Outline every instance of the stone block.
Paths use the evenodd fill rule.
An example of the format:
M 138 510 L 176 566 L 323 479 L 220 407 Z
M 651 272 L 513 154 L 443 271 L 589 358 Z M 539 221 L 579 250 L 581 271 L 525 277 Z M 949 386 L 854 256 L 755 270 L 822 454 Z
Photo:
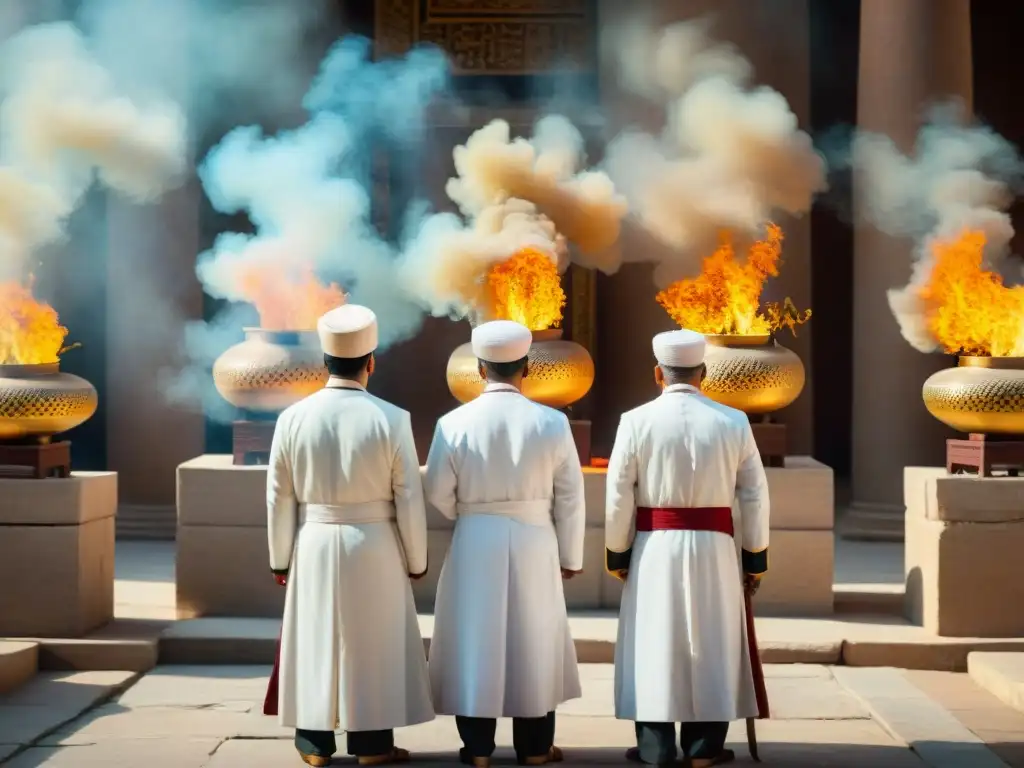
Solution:
M 973 681 L 1012 708 L 1024 712 L 1024 653 L 1002 652 L 976 652 L 968 655 L 968 672 Z
M 428 551 L 428 573 L 421 580 L 411 582 L 417 610 L 422 611 L 433 611 L 437 587 L 443 565 L 449 549 L 453 533 L 451 529 L 428 529 L 427 537 Z
M 605 522 L 606 489 L 607 485 L 607 470 L 603 468 L 584 467 L 583 471 L 584 479 L 584 493 L 586 509 L 586 521 L 587 526 L 604 528 Z
M 905 502 L 908 514 L 926 519 L 950 522 L 989 523 L 1004 522 L 1024 522 L 1024 478 L 1008 477 L 981 477 L 974 475 L 949 475 L 943 467 L 906 467 L 904 487 Z
M 210 454 L 200 456 L 185 462 L 177 467 L 177 510 L 179 526 L 236 526 L 266 528 L 267 511 L 266 500 L 267 468 L 263 466 L 235 466 L 231 455 Z
M 283 614 L 285 590 L 274 582 L 269 565 L 266 527 L 189 525 L 178 527 L 176 542 L 176 597 L 178 617 L 184 619 L 202 616 L 230 616 L 279 617 Z
M 905 471 L 905 497 L 907 504 L 905 535 L 906 617 L 936 635 L 951 637 L 1024 637 L 1024 612 L 1010 608 L 1024 604 L 1024 584 L 1019 577 L 1019 559 L 1024 551 L 1024 512 L 1018 500 L 1024 492 L 1024 478 L 971 478 L 946 476 L 944 470 L 913 467 Z
M 38 480 L 0 478 L 0 583 L 18 587 L 0 590 L 0 636 L 19 637 L 80 637 L 113 619 L 114 597 L 114 539 L 117 502 L 117 477 L 114 472 L 74 473 L 71 478 Z
M 38 643 L 28 642 L 0 641 L 0 695 L 8 693 L 22 686 L 34 677 L 38 670 Z
M 834 482 L 832 469 L 808 456 L 790 456 L 785 458 L 785 467 L 766 467 L 771 508 L 770 525 L 772 530 L 831 530 L 834 526 Z

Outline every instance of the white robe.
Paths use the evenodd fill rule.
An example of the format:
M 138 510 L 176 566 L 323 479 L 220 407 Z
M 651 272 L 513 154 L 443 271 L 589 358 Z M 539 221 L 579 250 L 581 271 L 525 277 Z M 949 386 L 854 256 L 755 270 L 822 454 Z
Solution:
M 635 532 L 635 507 L 733 507 L 735 535 L 744 549 L 754 554 L 768 549 L 769 505 L 766 477 L 746 414 L 707 399 L 691 386 L 667 386 L 660 397 L 622 415 L 608 469 L 606 512 L 606 548 L 611 552 L 633 551 L 621 603 L 615 658 L 615 701 L 617 718 L 646 722 L 722 722 L 758 715 L 746 636 L 744 599 L 736 543 L 721 533 L 706 531 L 671 531 Z
M 267 489 L 270 562 L 272 570 L 290 569 L 282 631 L 279 688 L 279 718 L 281 725 L 311 730 L 383 730 L 433 720 L 426 660 L 408 575 L 427 570 L 426 519 L 419 467 L 408 413 L 370 394 L 356 384 L 332 379 L 327 388 L 286 409 L 278 420 L 272 444 Z
M 544 716 L 561 702 L 581 696 L 575 649 L 569 628 L 560 569 L 582 570 L 585 517 L 582 470 L 566 416 L 527 399 L 512 386 L 490 384 L 478 398 L 450 412 L 438 422 L 427 463 L 425 486 L 428 501 L 457 524 L 438 586 L 429 663 L 435 710 L 444 714 L 487 718 Z

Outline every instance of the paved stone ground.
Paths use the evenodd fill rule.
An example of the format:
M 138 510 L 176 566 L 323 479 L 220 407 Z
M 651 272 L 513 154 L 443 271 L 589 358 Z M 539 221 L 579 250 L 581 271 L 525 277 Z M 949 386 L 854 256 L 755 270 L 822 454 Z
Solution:
M 115 768 L 144 765 L 148 768 L 272 768 L 301 765 L 291 745 L 290 733 L 259 713 L 269 668 L 260 666 L 200 667 L 163 666 L 138 679 L 130 673 L 100 672 L 70 674 L 48 673 L 0 701 L 0 763 L 6 768 Z M 961 674 L 805 665 L 771 665 L 766 668 L 774 719 L 757 724 L 765 766 L 807 766 L 977 768 L 1024 765 L 1024 714 L 1008 708 Z M 614 719 L 612 708 L 613 669 L 607 665 L 582 665 L 584 698 L 566 704 L 559 712 L 557 742 L 565 749 L 568 766 L 625 764 L 621 755 L 632 739 L 632 724 Z M 452 718 L 440 718 L 432 723 L 399 731 L 398 742 L 416 753 L 416 765 L 427 766 L 453 765 L 459 739 Z M 497 764 L 513 765 L 509 722 L 500 725 Z M 749 764 L 742 722 L 730 731 L 730 744 L 738 753 L 737 765 Z

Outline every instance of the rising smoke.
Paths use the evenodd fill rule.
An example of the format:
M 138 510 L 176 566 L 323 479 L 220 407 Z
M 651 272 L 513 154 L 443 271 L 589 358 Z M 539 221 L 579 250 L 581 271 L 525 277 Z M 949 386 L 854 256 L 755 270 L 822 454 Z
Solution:
M 6 40 L 0 56 L 0 276 L 13 280 L 21 276 L 32 253 L 62 239 L 69 219 L 95 180 L 134 201 L 151 202 L 181 181 L 186 159 L 185 115 L 174 102 L 157 98 L 129 100 L 118 90 L 109 72 L 99 64 L 82 34 L 67 22 L 28 27 Z
M 707 20 L 681 22 L 659 30 L 640 20 L 623 26 L 608 45 L 619 56 L 621 84 L 644 96 L 667 104 L 667 124 L 661 137 L 628 130 L 609 143 L 603 167 L 630 204 L 631 210 L 645 229 L 668 249 L 625 255 L 628 260 L 657 260 L 655 279 L 661 285 L 698 271 L 701 258 L 714 250 L 724 230 L 740 239 L 761 236 L 766 223 L 779 214 L 801 215 L 809 212 L 815 195 L 826 189 L 825 159 L 815 151 L 810 136 L 799 128 L 797 118 L 782 95 L 768 87 L 748 85 L 753 66 L 732 46 L 710 40 Z M 618 262 L 597 263 L 605 271 L 615 271 Z
M 857 184 L 857 215 L 887 234 L 914 239 L 917 245 L 911 279 L 906 288 L 889 290 L 888 300 L 905 339 L 920 352 L 932 352 L 940 348 L 928 329 L 924 307 L 919 297 L 920 288 L 928 283 L 933 265 L 932 242 L 956 237 L 965 230 L 979 230 L 986 235 L 986 258 L 996 268 L 1007 253 L 1014 231 L 1008 210 L 1014 191 L 1024 180 L 1024 163 L 1014 146 L 987 126 L 969 121 L 961 104 L 950 103 L 933 108 L 919 134 L 911 156 L 905 155 L 888 136 L 864 132 L 857 133 L 843 150 L 835 151 L 832 166 L 853 168 Z
M 552 115 L 537 121 L 532 139 L 512 138 L 509 123 L 497 119 L 474 133 L 464 145 L 456 146 L 453 152 L 456 175 L 446 185 L 446 194 L 457 206 L 463 217 L 448 213 L 430 215 L 415 224 L 400 267 L 404 286 L 419 297 L 433 315 L 460 318 L 480 311 L 484 305 L 483 277 L 490 267 L 507 259 L 526 246 L 547 254 L 563 270 L 568 264 L 568 241 L 575 246 L 573 257 L 579 260 L 603 259 L 618 246 L 620 226 L 627 208 L 604 173 L 581 170 L 584 161 L 583 136 L 566 118 Z

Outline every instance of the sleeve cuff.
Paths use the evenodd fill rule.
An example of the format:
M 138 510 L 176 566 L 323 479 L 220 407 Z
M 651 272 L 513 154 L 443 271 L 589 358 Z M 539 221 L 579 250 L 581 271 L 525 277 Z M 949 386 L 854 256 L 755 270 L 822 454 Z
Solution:
M 760 575 L 766 573 L 768 569 L 768 547 L 756 552 L 752 552 L 745 549 L 742 550 L 741 558 L 743 571 L 748 574 L 755 575 Z
M 273 575 L 278 576 L 282 575 L 287 576 L 289 573 L 290 568 L 280 569 L 275 569 L 271 568 Z
M 608 573 L 614 575 L 620 570 L 629 570 L 632 550 L 631 548 L 621 552 L 615 552 L 606 548 L 605 557 L 605 568 Z

